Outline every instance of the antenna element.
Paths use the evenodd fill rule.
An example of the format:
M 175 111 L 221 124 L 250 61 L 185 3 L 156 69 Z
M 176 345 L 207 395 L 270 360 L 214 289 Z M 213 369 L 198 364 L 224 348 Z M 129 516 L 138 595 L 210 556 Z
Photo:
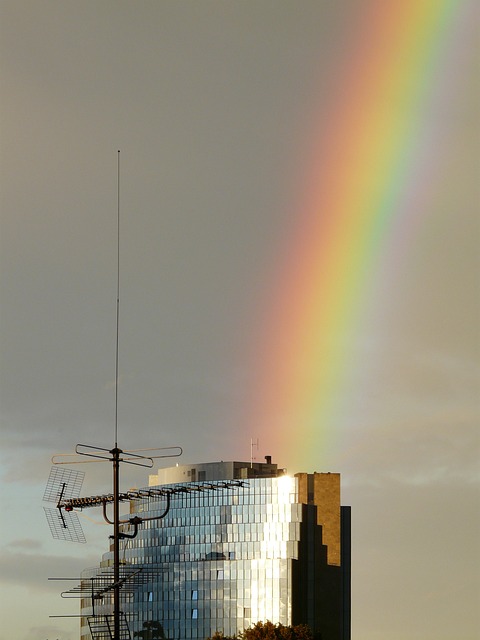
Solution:
M 118 150 L 117 155 L 117 287 L 116 310 L 116 341 L 115 364 L 115 449 L 118 445 L 118 387 L 119 365 L 119 303 L 120 281 L 120 150 Z

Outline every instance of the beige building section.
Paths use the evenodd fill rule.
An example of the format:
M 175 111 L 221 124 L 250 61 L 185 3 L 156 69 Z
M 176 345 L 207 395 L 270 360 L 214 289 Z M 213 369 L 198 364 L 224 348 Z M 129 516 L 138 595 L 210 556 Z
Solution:
M 295 475 L 299 480 L 299 501 L 309 504 L 315 504 L 317 508 L 317 524 L 322 525 L 322 532 L 323 544 L 327 546 L 327 561 L 329 565 L 341 566 L 341 526 L 340 493 L 340 473 L 317 473 L 313 474 L 301 473 Z

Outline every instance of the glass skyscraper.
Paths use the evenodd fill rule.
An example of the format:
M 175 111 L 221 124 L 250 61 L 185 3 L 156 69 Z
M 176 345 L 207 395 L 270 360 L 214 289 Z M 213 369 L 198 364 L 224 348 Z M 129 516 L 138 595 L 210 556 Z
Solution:
M 219 631 L 227 635 L 236 634 L 258 621 L 270 621 L 287 625 L 305 623 L 321 635 L 322 640 L 348 640 L 350 636 L 350 538 L 349 509 L 340 506 L 340 474 L 299 474 L 288 476 L 267 458 L 267 463 L 227 462 L 177 466 L 150 477 L 150 486 L 185 488 L 186 493 L 176 493 L 164 518 L 142 522 L 135 537 L 122 540 L 122 616 L 125 638 L 168 638 L 172 640 L 204 639 Z M 106 589 L 100 598 L 82 600 L 81 640 L 109 638 L 108 616 L 111 612 L 111 593 Z M 149 518 L 162 515 L 165 509 L 165 499 L 155 500 L 132 500 L 130 517 Z M 114 561 L 111 551 L 104 555 L 99 567 L 83 572 L 84 585 L 108 574 Z M 243 480 L 243 487 L 224 486 L 228 480 Z M 123 525 L 124 534 L 133 535 L 133 526 Z

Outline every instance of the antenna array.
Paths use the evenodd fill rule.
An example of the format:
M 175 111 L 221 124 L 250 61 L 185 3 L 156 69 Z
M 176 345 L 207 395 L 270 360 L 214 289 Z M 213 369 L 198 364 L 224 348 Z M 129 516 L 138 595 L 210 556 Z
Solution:
M 146 488 L 119 492 L 119 474 L 120 462 L 151 468 L 155 458 L 174 457 L 182 455 L 181 447 L 142 450 L 156 455 L 142 456 L 139 449 L 135 452 L 125 452 L 116 447 L 110 450 L 104 448 L 78 444 L 75 450 L 76 456 L 87 456 L 89 460 L 77 460 L 78 463 L 95 462 L 111 462 L 113 466 L 113 492 L 86 497 L 79 497 L 85 472 L 54 466 L 50 473 L 44 496 L 45 501 L 56 503 L 56 509 L 44 508 L 53 538 L 74 542 L 86 542 L 76 511 L 96 507 L 102 507 L 104 521 L 113 526 L 113 549 L 114 555 L 113 570 L 101 571 L 89 581 L 81 579 L 80 586 L 63 593 L 61 597 L 91 597 L 93 616 L 88 616 L 88 622 L 93 640 L 130 640 L 130 634 L 126 618 L 120 606 L 120 592 L 129 593 L 147 580 L 151 581 L 152 569 L 137 568 L 133 571 L 121 566 L 119 540 L 135 538 L 142 523 L 155 520 L 160 521 L 168 514 L 172 498 L 187 494 L 242 488 L 246 483 L 240 480 L 205 482 Z M 133 516 L 121 519 L 119 507 L 121 502 L 158 500 L 165 500 L 163 513 L 148 517 Z M 95 614 L 95 603 L 108 594 L 113 595 L 113 614 Z M 55 465 L 75 464 L 74 454 L 59 454 L 51 458 Z M 113 506 L 113 520 L 107 514 L 108 506 Z M 133 528 L 133 533 L 125 533 L 125 524 Z
M 120 150 L 117 157 L 117 268 L 116 303 L 115 383 L 114 447 L 110 449 L 77 444 L 74 454 L 57 454 L 52 459 L 54 466 L 51 471 L 44 494 L 44 501 L 55 503 L 55 508 L 44 508 L 51 533 L 54 538 L 74 542 L 85 543 L 85 537 L 76 510 L 99 506 L 103 508 L 103 519 L 113 526 L 113 571 L 101 571 L 90 581 L 81 580 L 80 587 L 64 593 L 62 597 L 85 597 L 87 588 L 92 600 L 93 615 L 87 618 L 93 640 L 130 640 L 131 636 L 125 614 L 120 607 L 120 590 L 132 590 L 151 575 L 141 569 L 130 572 L 121 569 L 119 542 L 124 538 L 133 538 L 137 535 L 139 526 L 146 521 L 163 519 L 168 513 L 172 497 L 183 493 L 210 491 L 244 486 L 241 481 L 217 483 L 201 483 L 187 487 L 176 487 L 152 488 L 120 493 L 119 476 L 120 462 L 150 468 L 156 458 L 176 457 L 182 454 L 182 447 L 169 447 L 161 449 L 147 449 L 125 452 L 118 448 L 118 391 L 119 369 L 119 312 L 120 290 Z M 81 498 L 80 493 L 85 474 L 81 471 L 58 467 L 67 464 L 78 464 L 88 462 L 111 462 L 113 469 L 113 491 L 105 494 Z M 164 499 L 166 503 L 163 513 L 151 517 L 120 519 L 120 503 L 128 501 L 160 499 Z M 108 594 L 113 595 L 113 614 L 95 615 L 95 604 Z M 133 526 L 133 533 L 120 532 L 120 524 Z M 106 508 L 113 505 L 113 520 L 108 516 Z M 78 456 L 89 459 L 79 459 Z

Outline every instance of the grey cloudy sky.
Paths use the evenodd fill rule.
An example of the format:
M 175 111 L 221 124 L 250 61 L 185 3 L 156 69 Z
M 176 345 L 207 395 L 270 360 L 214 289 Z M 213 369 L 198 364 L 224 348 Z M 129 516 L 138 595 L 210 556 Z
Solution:
M 76 621 L 48 618 L 49 614 L 74 614 L 75 603 L 62 601 L 48 577 L 75 574 L 94 563 L 107 547 L 107 529 L 84 520 L 88 546 L 52 541 L 40 506 L 53 452 L 70 451 L 77 442 L 109 447 L 113 439 L 115 346 L 117 149 L 121 149 L 121 259 L 119 441 L 123 448 L 181 445 L 185 462 L 250 458 L 250 437 L 260 437 L 259 456 L 279 453 L 271 432 L 256 434 L 240 421 L 256 376 L 247 357 L 268 283 L 297 212 L 299 175 L 307 162 L 308 132 L 322 117 L 322 107 L 369 1 L 247 1 L 69 2 L 20 0 L 1 2 L 1 339 L 2 523 L 0 640 L 72 640 L 78 636 Z M 448 133 L 446 171 L 435 206 L 411 233 L 408 253 L 395 280 L 385 278 L 383 307 L 364 317 L 356 347 L 367 369 L 352 377 L 344 403 L 357 421 L 355 429 L 346 421 L 334 446 L 327 453 L 298 448 L 277 463 L 291 471 L 340 471 L 344 481 L 343 500 L 353 508 L 353 639 L 358 640 L 474 640 L 478 633 L 478 548 L 479 288 L 479 223 L 478 50 L 469 31 L 455 67 L 456 90 L 439 102 L 432 116 Z M 85 493 L 109 490 L 109 469 L 88 468 Z M 147 474 L 126 470 L 124 485 L 147 485 Z

